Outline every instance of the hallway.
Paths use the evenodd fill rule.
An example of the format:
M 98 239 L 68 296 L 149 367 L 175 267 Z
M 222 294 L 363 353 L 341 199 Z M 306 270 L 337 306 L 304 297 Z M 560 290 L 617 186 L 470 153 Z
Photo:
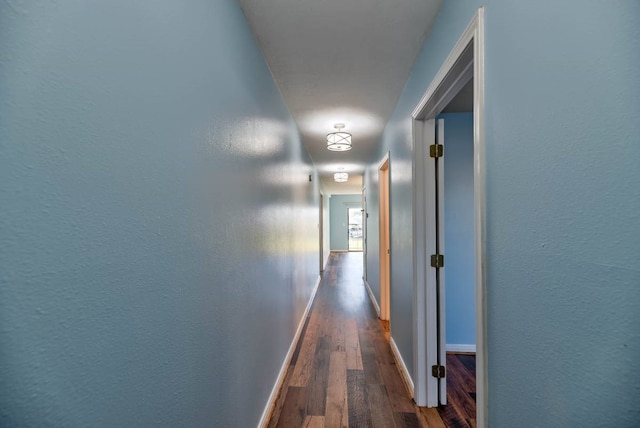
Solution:
M 388 327 L 378 319 L 362 282 L 362 253 L 331 253 L 313 305 L 295 352 L 269 425 L 271 427 L 420 427 L 475 427 L 475 418 L 469 416 L 475 413 L 474 395 L 464 392 L 474 390 L 474 356 L 447 356 L 451 370 L 457 369 L 457 376 L 451 376 L 449 394 L 455 401 L 443 409 L 418 408 L 410 397 L 398 371 L 388 343 Z

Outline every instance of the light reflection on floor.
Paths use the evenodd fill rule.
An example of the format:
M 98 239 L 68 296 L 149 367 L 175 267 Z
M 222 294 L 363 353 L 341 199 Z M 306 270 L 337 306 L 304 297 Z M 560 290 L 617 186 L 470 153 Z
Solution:
M 351 312 L 357 311 L 362 305 L 364 300 L 369 299 L 362 279 L 363 273 L 363 252 L 349 252 L 347 253 L 340 253 L 336 256 L 340 258 L 340 266 L 337 274 L 340 279 L 340 286 L 339 295 L 341 308 L 346 311 Z

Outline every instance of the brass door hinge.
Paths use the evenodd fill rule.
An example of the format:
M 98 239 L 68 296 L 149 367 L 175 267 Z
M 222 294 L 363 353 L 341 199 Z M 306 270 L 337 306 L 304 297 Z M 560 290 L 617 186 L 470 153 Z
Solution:
M 444 378 L 445 378 L 446 374 L 446 370 L 445 366 L 439 365 L 433 365 L 432 368 L 432 377 L 439 378 L 439 379 Z
M 438 158 L 443 156 L 443 145 L 441 144 L 432 144 L 434 145 L 430 145 L 429 149 L 430 157 L 433 158 Z
M 435 255 L 431 255 L 431 267 L 437 268 L 441 268 L 444 267 L 444 256 L 439 254 L 433 254 Z

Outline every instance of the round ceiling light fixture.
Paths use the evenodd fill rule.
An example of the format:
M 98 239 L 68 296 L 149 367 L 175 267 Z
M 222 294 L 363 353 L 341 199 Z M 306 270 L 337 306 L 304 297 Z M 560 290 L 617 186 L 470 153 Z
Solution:
M 334 181 L 337 182 L 346 182 L 348 179 L 348 173 L 344 172 L 338 172 L 334 173 Z
M 346 151 L 352 149 L 352 135 L 349 133 L 340 131 L 346 126 L 342 123 L 335 123 L 334 128 L 338 131 L 327 134 L 327 149 L 333 151 Z

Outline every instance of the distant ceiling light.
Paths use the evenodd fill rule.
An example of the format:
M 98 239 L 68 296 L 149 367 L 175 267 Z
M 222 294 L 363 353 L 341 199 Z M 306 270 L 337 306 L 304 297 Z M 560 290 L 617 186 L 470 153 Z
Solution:
M 346 151 L 352 149 L 352 134 L 345 132 L 341 132 L 341 129 L 345 127 L 345 125 L 341 123 L 337 123 L 333 126 L 336 128 L 337 132 L 329 133 L 327 136 L 327 149 L 333 151 Z
M 334 173 L 334 181 L 337 182 L 346 182 L 348 179 L 348 173 L 344 172 L 336 172 L 338 173 Z

